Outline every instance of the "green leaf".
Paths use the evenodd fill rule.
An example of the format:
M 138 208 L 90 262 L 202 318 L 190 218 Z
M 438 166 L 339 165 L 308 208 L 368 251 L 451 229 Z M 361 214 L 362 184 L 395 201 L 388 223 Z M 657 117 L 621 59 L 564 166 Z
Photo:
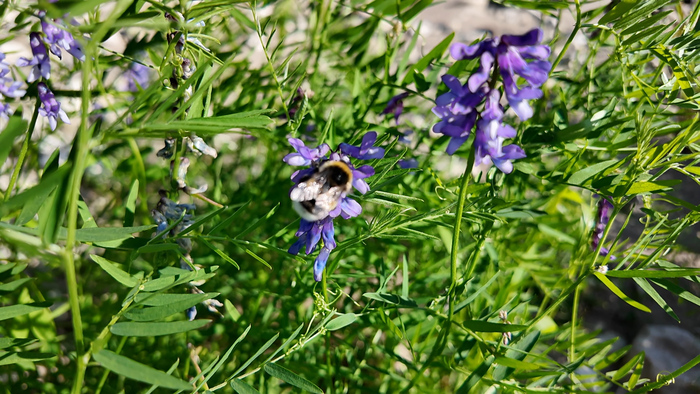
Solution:
M 535 331 L 517 339 L 511 345 L 505 353 L 505 357 L 511 359 L 519 361 L 523 361 L 536 344 L 540 336 L 540 331 Z M 515 368 L 506 365 L 502 366 L 498 365 L 494 370 L 492 376 L 494 380 L 499 381 L 509 378 L 511 374 L 515 371 Z
M 177 294 L 169 294 L 155 293 L 139 292 L 134 298 L 134 302 L 138 304 L 150 306 L 163 306 L 175 303 L 185 302 L 188 300 L 192 300 L 201 296 L 201 294 L 193 294 L 189 293 Z
M 212 320 L 200 319 L 199 320 L 187 321 L 161 322 L 119 322 L 110 327 L 110 331 L 115 335 L 123 336 L 144 337 L 168 335 L 194 330 L 202 327 Z
M 265 372 L 272 376 L 303 390 L 312 393 L 323 394 L 323 391 L 317 386 L 308 380 L 281 366 L 277 364 L 266 364 L 264 367 Z
M 21 278 L 19 279 L 11 282 L 0 284 L 0 293 L 7 293 L 15 291 L 26 283 L 33 280 L 35 278 Z
M 700 275 L 700 269 L 661 269 L 657 270 L 645 269 L 641 269 L 637 270 L 609 270 L 605 275 L 610 277 L 625 278 L 667 278 L 688 277 Z
M 22 115 L 18 113 L 10 118 L 4 130 L 0 134 L 0 163 L 5 163 L 8 156 L 14 144 L 15 139 L 27 130 L 27 121 L 22 119 Z
M 107 369 L 119 375 L 135 380 L 175 390 L 192 390 L 192 385 L 182 380 L 146 365 L 138 362 L 105 349 L 103 349 L 93 354 L 93 359 Z
M 91 259 L 97 263 L 102 269 L 120 283 L 128 287 L 132 288 L 139 283 L 139 279 L 130 275 L 116 266 L 115 263 L 96 255 L 90 255 Z
M 508 324 L 496 323 L 486 321 L 476 320 L 467 320 L 462 322 L 463 326 L 474 331 L 481 332 L 497 332 L 501 333 L 506 332 L 514 332 L 521 331 L 527 328 L 527 326 L 523 325 Z
M 234 391 L 240 394 L 258 394 L 259 392 L 254 388 L 248 384 L 241 380 L 237 379 L 234 379 L 230 381 L 230 385 Z
M 18 363 L 32 362 L 36 361 L 40 361 L 52 358 L 57 356 L 50 353 L 32 352 L 20 352 L 14 353 L 10 352 L 0 351 L 0 366 Z
M 270 113 L 270 110 L 256 110 L 227 115 L 171 121 L 166 123 L 159 123 L 155 122 L 144 125 L 138 133 L 138 137 L 163 137 L 175 130 L 185 130 L 189 133 L 195 133 L 201 137 L 233 131 L 236 129 L 267 129 L 273 123 L 272 119 L 264 114 Z
M 76 239 L 80 242 L 101 242 L 122 240 L 132 238 L 132 234 L 152 229 L 156 225 L 146 225 L 148 226 L 128 227 L 100 227 L 84 228 L 76 230 Z
M 634 182 L 630 188 L 623 194 L 627 196 L 653 192 L 671 189 L 671 187 L 681 183 L 682 182 L 679 178 L 674 180 L 649 181 L 639 182 Z M 620 185 L 615 189 L 615 193 L 616 197 L 620 192 L 618 191 L 623 191 L 626 186 L 624 185 Z
M 181 312 L 204 301 L 215 297 L 219 295 L 219 293 L 205 293 L 201 294 L 193 294 L 194 297 L 189 298 L 168 304 L 160 306 L 128 310 L 124 315 L 127 318 L 136 321 L 152 321 L 161 319 L 179 312 Z
M 129 193 L 125 202 L 125 215 L 123 223 L 123 227 L 128 227 L 133 226 L 134 220 L 135 211 L 136 203 L 136 199 L 138 195 L 139 187 L 139 180 L 135 179 L 132 183 Z
M 70 170 L 70 165 L 67 163 L 54 171 L 48 175 L 43 176 L 39 184 L 21 193 L 11 197 L 6 201 L 0 204 L 0 217 L 6 216 L 11 212 L 27 204 L 32 204 L 32 201 L 43 198 L 49 194 L 60 184 L 64 183 Z
M 455 35 L 454 31 L 444 39 L 414 65 L 408 68 L 407 72 L 401 84 L 403 86 L 407 85 L 414 82 L 415 74 L 423 71 L 429 66 L 432 61 L 441 57 L 451 42 Z
M 598 23 L 602 25 L 609 23 L 619 18 L 626 13 L 631 9 L 637 5 L 637 1 L 627 0 L 619 3 L 608 12 L 600 19 Z
M 370 299 L 406 308 L 417 308 L 418 306 L 415 300 L 409 298 L 405 298 L 397 295 L 385 293 L 364 293 L 363 296 Z
M 213 251 L 220 257 L 225 261 L 229 263 L 235 267 L 240 270 L 240 268 L 238 264 L 230 257 L 225 253 L 205 239 L 206 238 L 199 237 L 196 239 L 202 242 L 202 243 L 208 247 Z
M 211 379 L 211 378 L 226 362 L 230 356 L 235 347 L 245 338 L 250 330 L 251 326 L 248 326 L 246 329 L 229 348 L 224 355 L 209 372 L 207 375 L 199 384 L 196 391 L 198 390 Z
M 650 313 L 650 309 L 644 305 L 632 299 L 626 295 L 613 283 L 608 279 L 605 275 L 598 272 L 592 273 L 607 287 L 616 295 L 624 301 L 630 305 L 642 311 Z
M 637 363 L 643 363 L 644 357 L 645 352 L 641 352 L 635 356 L 631 359 L 619 369 L 615 373 L 612 378 L 613 381 L 619 381 L 637 365 Z
M 0 349 L 4 349 L 10 347 L 23 347 L 32 343 L 37 342 L 37 339 L 27 338 L 14 338 L 2 337 L 0 340 Z
M 254 355 L 250 358 L 237 370 L 229 378 L 229 380 L 232 379 L 247 368 L 248 366 L 264 352 L 276 341 L 279 336 L 279 333 L 277 333 L 260 348 L 258 350 Z
M 488 371 L 495 359 L 495 357 L 491 355 L 486 358 L 478 367 L 474 369 L 461 386 L 457 389 L 456 394 L 468 394 L 472 392 L 472 388 L 474 388 Z
M 697 296 L 678 285 L 666 279 L 655 279 L 653 278 L 650 280 L 666 290 L 671 292 L 675 294 L 679 297 L 693 303 L 698 306 L 700 306 L 700 297 Z
M 653 300 L 668 314 L 680 324 L 680 320 L 673 310 L 665 301 L 661 296 L 653 287 L 648 281 L 643 278 L 634 277 L 633 279 Z
M 325 328 L 330 331 L 338 330 L 347 326 L 353 323 L 358 320 L 358 315 L 351 313 L 343 314 L 342 315 L 332 320 L 327 324 Z
M 649 383 L 633 391 L 629 392 L 629 394 L 637 394 L 646 393 L 669 384 L 671 382 L 677 377 L 691 369 L 700 363 L 700 354 L 694 358 L 675 371 L 658 379 L 654 383 Z
M 621 161 L 613 159 L 594 164 L 590 166 L 575 172 L 567 179 L 567 183 L 575 185 L 582 185 L 585 181 L 590 179 L 596 176 L 602 175 L 606 169 L 612 167 Z
M 19 316 L 42 310 L 52 305 L 52 302 L 34 302 L 36 303 L 24 304 L 20 304 L 2 307 L 0 307 L 0 321 L 5 320 Z

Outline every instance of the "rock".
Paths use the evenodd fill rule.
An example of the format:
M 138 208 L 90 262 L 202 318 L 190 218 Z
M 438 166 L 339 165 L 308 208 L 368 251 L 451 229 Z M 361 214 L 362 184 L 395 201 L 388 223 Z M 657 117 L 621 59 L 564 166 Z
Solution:
M 654 382 L 663 375 L 668 375 L 681 367 L 689 361 L 700 354 L 700 340 L 688 331 L 678 327 L 669 325 L 649 325 L 640 331 L 634 340 L 628 356 L 633 356 L 644 350 L 645 358 L 642 376 Z M 654 391 L 655 393 L 670 394 L 685 394 L 700 393 L 700 366 L 696 366 L 675 379 L 674 383 Z

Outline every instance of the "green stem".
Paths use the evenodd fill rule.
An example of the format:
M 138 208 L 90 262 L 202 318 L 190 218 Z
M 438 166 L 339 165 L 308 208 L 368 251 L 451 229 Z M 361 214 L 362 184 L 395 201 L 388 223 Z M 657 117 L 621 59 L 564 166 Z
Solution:
M 564 45 L 564 46 L 556 59 L 553 63 L 551 69 L 555 70 L 558 64 L 560 63 L 572 42 L 575 36 L 578 32 L 581 26 L 581 8 L 579 0 L 575 0 L 576 14 L 576 19 L 574 27 L 570 35 Z
M 578 313 L 580 296 L 581 290 L 581 286 L 577 286 L 574 290 L 574 294 L 573 307 L 571 321 L 571 337 L 569 353 L 569 361 L 572 362 L 575 360 L 575 341 L 576 325 Z
M 449 294 L 450 299 L 449 312 L 449 317 L 451 321 L 452 314 L 453 298 L 457 283 L 457 264 L 459 248 L 459 238 L 461 229 L 461 225 L 467 193 L 467 189 L 474 163 L 475 155 L 475 149 L 472 147 L 461 182 L 457 206 L 452 242 L 450 264 L 451 269 Z M 467 272 L 471 272 L 471 267 L 467 267 Z M 474 264 L 474 262 L 467 262 L 470 266 Z
M 38 111 L 41 104 L 41 99 L 37 98 L 34 110 L 29 126 L 26 137 L 21 148 L 17 163 L 13 171 L 8 187 L 4 196 L 4 200 L 7 201 L 12 193 L 15 186 L 24 161 L 26 157 L 28 150 L 29 145 L 37 119 L 38 115 Z
M 326 365 L 327 371 L 325 379 L 326 387 L 326 392 L 330 394 L 334 393 L 333 392 L 332 381 L 332 371 L 330 339 L 331 335 L 330 331 L 328 331 L 325 336 L 326 348 Z M 324 300 L 324 305 L 328 305 L 329 300 L 327 286 L 327 274 L 328 270 L 324 269 L 322 273 L 322 288 Z
M 77 369 L 71 393 L 77 394 L 81 393 L 86 370 L 90 357 L 90 353 L 85 353 L 84 337 L 80 310 L 79 291 L 75 261 L 74 250 L 76 243 L 76 235 L 78 216 L 78 205 L 80 194 L 80 187 L 89 151 L 89 144 L 92 137 L 92 130 L 89 126 L 88 116 L 90 112 L 92 73 L 94 62 L 98 55 L 97 46 L 113 24 L 123 13 L 131 2 L 130 0 L 120 0 L 108 18 L 102 23 L 85 46 L 85 60 L 82 66 L 81 123 L 76 136 L 77 141 L 75 145 L 76 153 L 69 182 L 68 197 L 68 209 L 66 219 L 67 234 L 65 247 L 62 254 L 66 276 L 76 350 Z

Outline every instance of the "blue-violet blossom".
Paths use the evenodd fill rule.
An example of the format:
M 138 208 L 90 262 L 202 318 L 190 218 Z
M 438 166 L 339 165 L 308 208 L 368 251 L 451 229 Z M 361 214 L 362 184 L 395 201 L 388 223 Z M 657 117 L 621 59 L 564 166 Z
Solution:
M 61 104 L 56 100 L 54 95 L 44 82 L 40 82 L 37 86 L 40 101 L 42 106 L 39 109 L 39 114 L 47 118 L 49 122 L 51 129 L 55 131 L 57 124 L 57 118 L 59 118 L 65 123 L 70 124 L 70 121 L 67 115 L 63 109 L 61 109 Z
M 62 59 L 62 49 L 67 51 L 75 58 L 81 61 L 85 61 L 85 56 L 80 45 L 71 33 L 54 24 L 47 22 L 45 18 L 45 13 L 42 11 L 39 15 L 41 19 L 41 26 L 45 36 L 44 40 L 49 46 L 50 51 L 60 59 Z
M 475 45 L 470 46 L 460 43 L 453 44 L 450 48 L 451 56 L 457 60 L 479 58 L 480 65 L 477 71 L 470 76 L 465 84 L 461 83 L 457 77 L 448 74 L 441 78 L 450 91 L 436 98 L 436 105 L 432 111 L 441 119 L 433 128 L 434 132 L 452 137 L 446 151 L 451 155 L 468 140 L 472 130 L 476 125 L 475 148 L 476 152 L 475 167 L 486 168 L 494 165 L 504 173 L 510 173 L 513 169 L 512 160 L 526 157 L 525 152 L 517 145 L 503 146 L 505 139 L 516 137 L 516 132 L 513 127 L 502 122 L 504 111 L 500 103 L 501 95 L 500 90 L 495 87 L 496 78 L 500 76 L 507 101 L 521 120 L 527 120 L 534 114 L 527 100 L 541 98 L 542 92 L 539 88 L 547 79 L 552 64 L 546 61 L 551 49 L 546 45 L 540 45 L 543 33 L 540 29 L 534 29 L 522 36 L 506 35 L 487 39 Z M 521 88 L 517 84 L 518 76 L 523 78 L 527 84 Z M 483 102 L 483 109 L 479 109 Z
M 0 51 L 0 98 L 21 98 L 26 92 L 26 90 L 20 89 L 24 83 L 14 80 L 10 75 L 10 66 L 5 61 L 5 54 Z M 8 119 L 13 114 L 9 104 L 0 101 L 0 118 Z
M 327 144 L 323 144 L 313 149 L 306 147 L 302 140 L 294 138 L 288 138 L 289 143 L 296 151 L 285 156 L 283 161 L 292 166 L 313 166 L 293 173 L 291 178 L 296 185 L 307 175 L 314 171 L 313 167 L 324 161 L 329 160 L 341 161 L 348 165 L 353 175 L 353 187 L 363 195 L 370 189 L 365 179 L 375 174 L 374 168 L 370 165 L 354 166 L 350 158 L 365 160 L 382 158 L 385 152 L 383 148 L 373 146 L 377 138 L 377 132 L 369 132 L 363 136 L 360 146 L 355 146 L 345 143 L 339 144 L 339 151 L 329 154 L 330 148 Z M 304 248 L 306 255 L 314 252 L 319 242 L 323 239 L 323 244 L 314 264 L 313 271 L 315 280 L 320 281 L 330 253 L 337 246 L 334 237 L 335 232 L 333 220 L 338 216 L 347 219 L 361 215 L 362 209 L 358 202 L 343 194 L 337 207 L 326 217 L 320 220 L 312 222 L 302 219 L 296 235 L 298 239 L 289 249 L 289 253 L 296 255 Z
M 33 58 L 29 60 L 23 57 L 19 58 L 16 64 L 21 67 L 32 66 L 28 77 L 27 78 L 27 82 L 31 83 L 42 77 L 47 80 L 50 78 L 50 63 L 48 54 L 45 43 L 42 41 L 40 33 L 36 32 L 32 32 L 30 35 L 30 44 L 33 54 Z
M 390 113 L 393 113 L 397 127 L 399 123 L 399 117 L 402 113 L 404 107 L 403 100 L 409 96 L 409 92 L 406 92 L 393 96 L 388 102 L 384 110 L 379 115 L 386 115 Z
M 613 210 L 613 205 L 609 199 L 605 197 L 601 197 L 597 204 L 597 210 L 596 221 L 591 240 L 591 249 L 596 250 L 602 241 L 605 230 L 609 222 L 612 208 Z M 600 249 L 600 255 L 605 256 L 609 255 L 609 249 L 603 246 Z M 616 260 L 615 256 L 610 256 L 610 260 Z

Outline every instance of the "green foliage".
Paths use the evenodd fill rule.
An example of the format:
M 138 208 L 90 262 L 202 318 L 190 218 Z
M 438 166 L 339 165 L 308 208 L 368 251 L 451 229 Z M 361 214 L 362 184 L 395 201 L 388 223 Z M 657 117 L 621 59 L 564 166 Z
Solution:
M 628 311 L 662 311 L 688 329 L 695 325 L 686 309 L 700 307 L 698 268 L 681 266 L 673 253 L 685 249 L 698 254 L 697 242 L 684 240 L 700 219 L 700 210 L 685 188 L 700 186 L 698 63 L 700 4 L 689 8 L 675 0 L 619 1 L 613 6 L 575 2 L 502 0 L 497 3 L 559 18 L 571 11 L 577 17 L 574 31 L 548 31 L 555 68 L 534 106 L 534 117 L 519 124 L 517 142 L 527 154 L 507 176 L 493 168 L 472 174 L 471 140 L 452 157 L 444 153 L 449 138 L 432 136 L 434 98 L 446 90 L 439 78 L 448 72 L 465 79 L 480 66 L 477 61 L 453 61 L 447 48 L 461 36 L 450 31 L 423 48 L 421 15 L 433 1 L 207 1 L 201 2 L 69 1 L 29 3 L 13 0 L 0 4 L 0 17 L 7 28 L 0 41 L 26 44 L 28 32 L 42 30 L 36 12 L 45 10 L 48 18 L 78 18 L 78 25 L 62 24 L 83 45 L 86 61 L 64 62 L 52 56 L 51 87 L 72 122 L 51 131 L 39 115 L 36 84 L 30 83 L 26 97 L 11 101 L 15 114 L 0 124 L 0 179 L 3 185 L 0 215 L 0 378 L 7 392 L 327 392 L 573 392 L 626 390 L 637 394 L 657 389 L 700 363 L 700 355 L 662 377 L 644 376 L 645 356 L 593 329 L 586 311 L 611 295 Z M 335 220 L 337 247 L 329 257 L 321 283 L 313 280 L 312 265 L 318 254 L 290 256 L 299 220 L 288 199 L 293 169 L 281 160 L 292 151 L 286 137 L 302 138 L 308 145 L 358 143 L 369 130 L 377 132 L 386 157 L 367 161 L 375 170 L 368 194 L 352 194 L 364 210 L 358 218 Z M 591 248 L 598 197 L 608 197 L 614 206 L 599 246 Z M 147 66 L 151 81 L 129 92 L 125 88 L 135 63 Z M 400 122 L 381 114 L 391 97 L 408 92 Z M 162 223 L 156 218 L 165 198 L 197 208 L 182 208 Z M 50 137 L 65 140 L 64 150 L 41 148 Z M 12 76 L 22 81 L 30 69 L 12 67 Z M 194 142 L 196 136 L 217 149 L 213 154 Z M 417 159 L 418 168 L 401 168 L 402 159 Z M 400 142 L 410 128 L 410 145 Z

